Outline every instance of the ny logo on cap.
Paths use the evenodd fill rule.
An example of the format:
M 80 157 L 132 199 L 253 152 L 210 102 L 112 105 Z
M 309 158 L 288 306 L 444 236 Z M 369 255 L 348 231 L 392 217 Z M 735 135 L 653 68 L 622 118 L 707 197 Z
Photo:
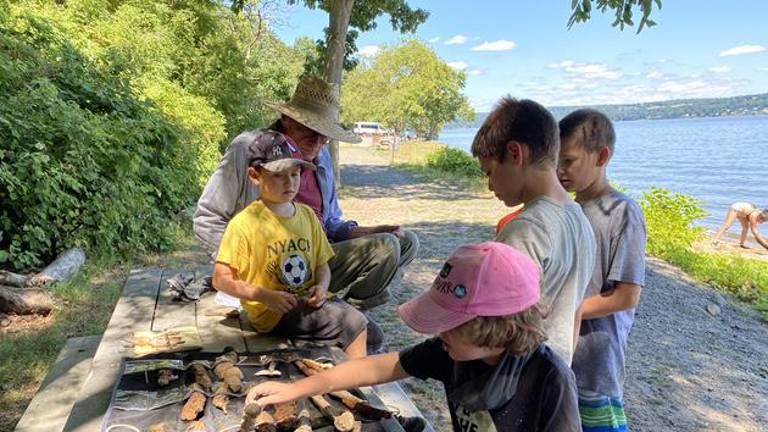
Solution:
M 276 145 L 272 147 L 272 157 L 275 159 L 279 158 L 283 156 L 283 151 L 282 146 L 278 145 Z

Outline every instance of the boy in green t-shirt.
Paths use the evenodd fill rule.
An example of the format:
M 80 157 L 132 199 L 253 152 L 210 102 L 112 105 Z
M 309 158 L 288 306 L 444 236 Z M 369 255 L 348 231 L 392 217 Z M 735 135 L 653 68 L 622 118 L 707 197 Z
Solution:
M 259 332 L 277 334 L 285 337 L 315 340 L 338 346 L 351 358 L 365 357 L 366 352 L 366 318 L 362 313 L 336 297 L 325 301 L 331 275 L 327 262 L 333 255 L 333 251 L 312 208 L 292 201 L 299 190 L 301 169 L 315 169 L 314 165 L 303 160 L 299 151 L 279 132 L 260 134 L 248 148 L 248 176 L 260 189 L 260 197 L 235 216 L 227 226 L 219 250 L 213 274 L 213 284 L 216 289 L 239 298 L 253 327 Z

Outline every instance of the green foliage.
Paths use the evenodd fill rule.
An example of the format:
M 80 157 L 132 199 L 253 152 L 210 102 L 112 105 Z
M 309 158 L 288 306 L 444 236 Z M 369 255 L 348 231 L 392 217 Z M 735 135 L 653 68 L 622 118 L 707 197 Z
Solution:
M 662 256 L 670 250 L 690 247 L 694 241 L 703 237 L 704 229 L 693 225 L 696 220 L 706 216 L 706 212 L 700 208 L 697 200 L 689 196 L 678 193 L 672 193 L 664 189 L 652 187 L 650 191 L 644 193 L 640 204 L 646 220 L 648 242 L 647 249 L 648 253 L 655 256 Z
M 768 262 L 748 259 L 736 254 L 703 252 L 694 248 L 694 242 L 703 238 L 703 228 L 694 227 L 693 222 L 705 215 L 698 202 L 691 197 L 656 188 L 652 188 L 649 192 L 644 193 L 640 203 L 645 216 L 648 236 L 647 249 L 648 254 L 661 258 L 681 268 L 694 278 L 734 294 L 740 299 L 751 302 L 768 317 Z
M 107 247 L 115 254 L 167 246 L 168 216 L 191 203 L 197 190 L 196 152 L 189 150 L 182 141 L 185 131 L 177 127 L 146 103 L 132 96 L 128 83 L 100 72 L 52 28 L 35 18 L 22 16 L 11 20 L 0 31 L 0 68 L 4 76 L 0 84 L 0 142 L 4 143 L 0 157 L 0 249 L 5 266 L 19 270 L 40 265 L 66 246 Z
M 377 26 L 376 19 L 384 14 L 389 15 L 392 29 L 404 33 L 412 33 L 428 18 L 429 14 L 426 10 L 409 6 L 406 0 L 369 0 L 354 2 L 349 23 L 350 28 L 345 36 L 345 53 L 343 65 L 344 70 L 351 71 L 358 65 L 358 60 L 353 56 L 357 51 L 356 41 L 359 33 L 374 30 Z M 326 39 L 320 39 L 316 41 L 318 55 L 311 58 L 311 62 L 306 63 L 307 73 L 324 71 L 326 61 L 328 28 L 324 28 Z M 303 3 L 307 7 L 311 9 L 321 9 L 331 14 L 331 2 L 319 0 L 288 0 L 289 4 Z M 232 4 L 233 10 L 240 10 L 248 0 L 235 0 Z M 321 72 L 319 76 L 325 76 Z
M 428 156 L 425 164 L 428 168 L 447 173 L 455 174 L 461 176 L 475 178 L 480 178 L 485 175 L 480 168 L 478 160 L 467 153 L 459 149 L 452 148 L 445 146 Z
M 81 246 L 119 256 L 149 250 L 161 250 L 168 246 L 175 224 L 170 217 L 193 203 L 214 167 L 228 136 L 266 123 L 271 115 L 261 101 L 287 99 L 304 65 L 301 56 L 277 40 L 264 23 L 249 15 L 236 15 L 215 1 L 74 0 L 66 2 L 0 0 L 0 201 L 0 267 L 22 270 L 42 265 L 66 247 Z
M 445 123 L 449 122 L 459 117 L 470 117 L 474 115 L 466 97 L 462 93 L 465 83 L 465 76 L 462 72 L 453 70 L 446 64 L 428 47 L 418 40 L 408 40 L 398 46 L 384 49 L 373 61 L 371 65 L 363 65 L 345 77 L 342 95 L 342 120 L 346 123 L 361 121 L 379 121 L 399 134 L 406 129 L 416 130 L 420 135 L 430 137 L 437 136 Z
M 662 5 L 661 0 L 572 0 L 571 4 L 572 14 L 569 19 L 568 24 L 569 30 L 575 22 L 585 22 L 590 19 L 593 8 L 599 10 L 602 14 L 608 9 L 615 11 L 615 21 L 611 24 L 623 30 L 625 25 L 630 27 L 634 25 L 634 10 L 637 6 L 642 14 L 637 33 L 640 33 L 644 27 L 652 27 L 657 23 L 649 18 L 655 4 L 657 9 L 661 9 Z

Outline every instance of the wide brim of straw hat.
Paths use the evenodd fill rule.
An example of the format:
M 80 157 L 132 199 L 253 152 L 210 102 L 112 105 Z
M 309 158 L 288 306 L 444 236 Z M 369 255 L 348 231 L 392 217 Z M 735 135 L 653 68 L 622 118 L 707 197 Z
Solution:
M 363 139 L 351 131 L 345 129 L 337 122 L 325 115 L 314 112 L 308 109 L 292 105 L 291 102 L 283 103 L 279 103 L 264 101 L 265 105 L 295 120 L 305 126 L 329 138 L 334 140 L 352 143 L 360 143 Z

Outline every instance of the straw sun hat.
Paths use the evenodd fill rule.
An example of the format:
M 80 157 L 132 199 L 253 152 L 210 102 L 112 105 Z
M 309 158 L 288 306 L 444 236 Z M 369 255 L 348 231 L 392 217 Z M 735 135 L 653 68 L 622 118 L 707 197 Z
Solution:
M 265 102 L 266 105 L 295 120 L 303 125 L 332 139 L 340 141 L 355 143 L 361 142 L 361 138 L 352 132 L 345 129 L 338 123 L 339 103 L 339 87 L 314 76 L 310 76 L 300 81 L 290 101 L 283 103 Z

